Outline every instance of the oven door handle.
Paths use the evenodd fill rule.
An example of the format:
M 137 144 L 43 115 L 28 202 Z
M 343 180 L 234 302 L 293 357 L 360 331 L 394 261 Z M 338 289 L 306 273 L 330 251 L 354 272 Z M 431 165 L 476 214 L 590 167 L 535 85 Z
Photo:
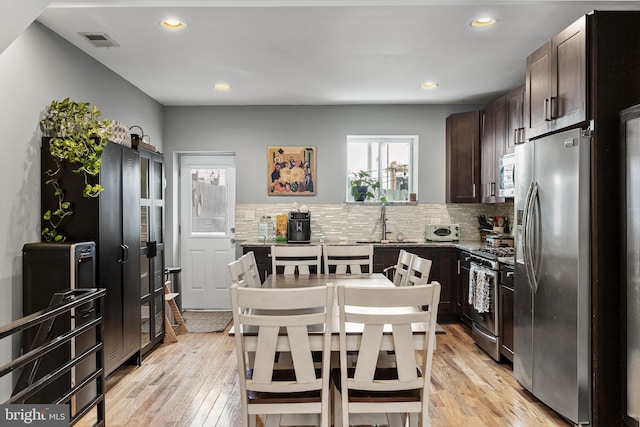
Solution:
M 483 272 L 487 275 L 493 278 L 497 277 L 496 276 L 496 271 L 490 268 L 486 267 L 485 266 L 475 262 L 472 259 L 470 266 L 471 267 L 475 270 L 479 270 Z

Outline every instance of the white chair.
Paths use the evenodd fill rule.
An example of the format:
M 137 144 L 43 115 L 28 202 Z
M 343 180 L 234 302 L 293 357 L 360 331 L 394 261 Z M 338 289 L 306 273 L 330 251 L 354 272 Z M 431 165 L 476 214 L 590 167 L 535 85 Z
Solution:
M 334 274 L 349 274 L 359 275 L 364 273 L 371 274 L 373 271 L 373 245 L 323 245 L 324 273 Z
M 383 273 L 387 275 L 388 278 L 392 279 L 395 286 L 406 286 L 407 282 L 408 271 L 414 256 L 413 254 L 401 248 L 396 265 L 390 266 L 384 269 Z M 391 272 L 394 274 L 391 277 Z
M 276 274 L 283 270 L 284 275 L 303 274 L 309 275 L 311 271 L 309 267 L 315 267 L 315 272 L 319 274 L 321 270 L 322 254 L 322 246 L 318 245 L 290 245 L 286 246 L 282 245 L 271 245 L 272 270 L 272 274 Z
M 429 278 L 432 262 L 433 261 L 414 255 L 410 266 L 407 275 L 406 286 L 411 286 L 427 284 Z
M 435 345 L 436 320 L 440 293 L 440 283 L 433 282 L 427 285 L 384 288 L 341 285 L 337 287 L 340 322 L 340 369 L 334 369 L 332 373 L 335 411 L 335 426 L 348 427 L 354 414 L 387 414 L 391 426 L 402 422 L 402 414 L 409 414 L 413 426 L 417 420 L 415 413 L 420 415 L 420 425 L 428 426 L 428 407 L 433 349 Z M 346 336 L 345 323 L 362 325 L 363 332 L 354 368 L 347 368 Z M 389 341 L 396 355 L 396 368 L 382 368 L 377 365 L 379 351 L 387 349 L 381 346 L 384 330 L 394 337 Z M 412 323 L 423 323 L 427 331 L 423 344 L 418 348 L 413 345 Z M 420 306 L 429 307 L 425 312 Z M 361 424 L 355 420 L 352 424 Z
M 288 417 L 295 425 L 318 425 L 326 427 L 330 426 L 329 386 L 332 309 L 334 300 L 332 284 L 302 288 L 249 288 L 232 284 L 231 294 L 237 353 L 242 417 L 244 426 L 256 426 L 256 415 L 266 415 L 265 426 L 278 425 Z M 290 353 L 294 369 L 287 370 L 277 369 L 274 360 L 278 351 Z M 315 347 L 309 339 L 309 330 L 324 331 L 322 342 Z M 315 369 L 311 351 L 322 354 L 321 369 Z

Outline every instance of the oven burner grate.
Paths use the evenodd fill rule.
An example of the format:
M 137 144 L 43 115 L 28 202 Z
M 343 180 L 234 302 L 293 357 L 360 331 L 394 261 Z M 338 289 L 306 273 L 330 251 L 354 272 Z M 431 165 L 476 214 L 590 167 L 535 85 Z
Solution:
M 486 254 L 493 255 L 497 257 L 506 257 L 513 256 L 515 252 L 515 248 L 511 247 L 482 247 L 477 250 L 479 255 Z

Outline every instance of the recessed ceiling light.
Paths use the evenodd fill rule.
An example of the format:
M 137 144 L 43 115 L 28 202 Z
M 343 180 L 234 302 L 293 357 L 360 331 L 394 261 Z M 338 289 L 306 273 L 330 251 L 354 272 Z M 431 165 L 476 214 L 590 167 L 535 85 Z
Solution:
M 479 18 L 471 22 L 469 25 L 473 27 L 486 27 L 491 26 L 497 23 L 497 19 L 488 17 L 483 17 L 485 18 Z
M 186 28 L 187 24 L 181 21 L 174 19 L 169 19 L 161 21 L 160 25 L 164 28 L 173 30 L 177 30 Z
M 438 87 L 439 85 L 438 83 L 434 82 L 426 82 L 422 84 L 421 83 L 421 88 L 424 89 L 434 89 Z
M 214 89 L 223 91 L 225 90 L 229 90 L 231 89 L 231 85 L 226 83 L 218 83 L 214 85 Z

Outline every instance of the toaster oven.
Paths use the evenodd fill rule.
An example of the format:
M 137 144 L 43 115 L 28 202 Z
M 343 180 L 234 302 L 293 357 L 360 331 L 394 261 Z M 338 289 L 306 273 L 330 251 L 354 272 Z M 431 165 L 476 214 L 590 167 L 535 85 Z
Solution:
M 460 239 L 460 224 L 431 224 L 426 226 L 425 237 L 425 241 L 456 241 Z

